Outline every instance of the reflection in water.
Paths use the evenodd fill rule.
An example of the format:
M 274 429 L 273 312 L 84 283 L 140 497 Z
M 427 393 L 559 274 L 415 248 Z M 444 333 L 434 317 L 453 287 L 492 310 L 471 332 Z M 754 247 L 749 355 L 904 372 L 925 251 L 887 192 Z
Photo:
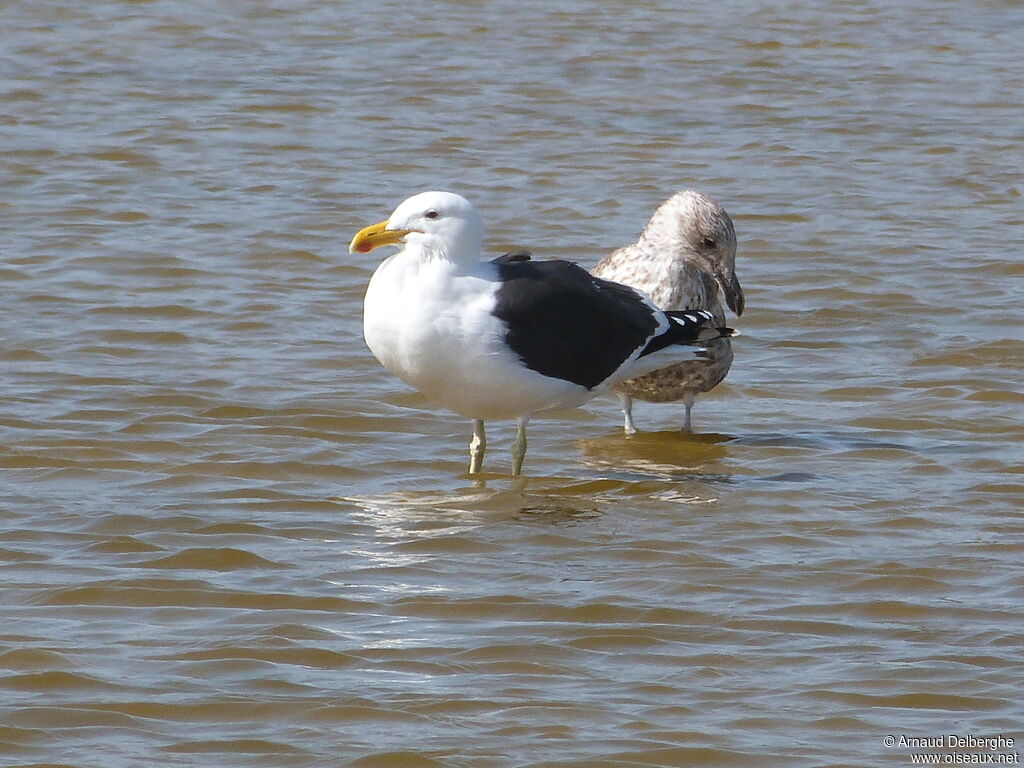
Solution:
M 727 480 L 728 472 L 723 471 L 729 457 L 728 443 L 734 439 L 727 435 L 712 433 L 693 434 L 680 431 L 645 431 L 628 437 L 620 432 L 596 438 L 578 440 L 583 462 L 592 467 L 665 479 L 686 479 L 695 481 L 720 482 Z
M 629 438 L 618 433 L 608 436 L 574 441 L 580 448 L 583 462 L 599 471 L 599 475 L 592 478 L 545 476 L 510 477 L 495 473 L 484 473 L 474 477 L 473 485 L 449 490 L 407 490 L 372 496 L 342 497 L 337 500 L 356 505 L 373 515 L 377 525 L 386 526 L 389 520 L 416 521 L 443 520 L 477 524 L 502 521 L 519 514 L 529 515 L 529 519 L 560 523 L 588 518 L 602 513 L 606 507 L 616 508 L 642 503 L 649 497 L 679 503 L 700 503 L 716 498 L 710 486 L 730 482 L 729 474 L 707 471 L 709 467 L 720 467 L 727 454 L 728 436 L 711 434 L 695 436 L 677 432 L 640 433 Z
M 445 521 L 449 524 L 481 524 L 500 522 L 524 513 L 529 515 L 550 514 L 552 522 L 563 522 L 600 513 L 603 506 L 621 492 L 624 483 L 607 481 L 582 482 L 566 478 L 539 478 L 527 477 L 512 479 L 496 475 L 493 480 L 477 479 L 473 486 L 452 491 L 431 491 L 399 492 L 383 495 L 343 499 L 366 510 L 383 526 L 390 520 L 415 521 Z M 511 487 L 489 487 L 489 483 Z

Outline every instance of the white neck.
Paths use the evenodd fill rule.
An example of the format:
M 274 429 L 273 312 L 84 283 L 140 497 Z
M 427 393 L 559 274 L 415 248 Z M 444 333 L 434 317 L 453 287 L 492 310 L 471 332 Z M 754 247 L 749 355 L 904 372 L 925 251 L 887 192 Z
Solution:
M 406 237 L 406 244 L 404 250 L 406 257 L 418 260 L 422 262 L 445 261 L 454 265 L 460 270 L 469 270 L 480 261 L 482 238 L 467 235 L 457 238 L 439 238 L 414 232 Z

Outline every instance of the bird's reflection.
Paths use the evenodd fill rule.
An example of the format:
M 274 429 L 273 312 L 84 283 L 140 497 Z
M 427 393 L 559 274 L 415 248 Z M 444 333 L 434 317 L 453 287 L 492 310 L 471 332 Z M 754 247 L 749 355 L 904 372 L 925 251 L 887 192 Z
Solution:
M 642 432 L 628 437 L 617 430 L 604 436 L 578 440 L 579 461 L 588 469 L 574 476 L 558 474 L 514 477 L 495 471 L 460 475 L 461 484 L 449 488 L 396 490 L 378 495 L 346 499 L 383 517 L 413 518 L 457 513 L 465 522 L 515 518 L 523 520 L 565 523 L 580 522 L 600 515 L 609 508 L 642 497 L 685 503 L 700 503 L 717 497 L 714 486 L 733 482 L 732 474 L 725 468 L 734 436 L 717 433 L 694 434 L 677 431 Z
M 643 473 L 658 477 L 716 480 L 728 480 L 728 475 L 723 470 L 722 462 L 729 457 L 729 445 L 735 438 L 729 435 L 717 433 L 703 433 L 697 434 L 675 431 L 642 432 L 628 437 L 617 431 L 604 436 L 579 441 L 582 460 L 590 466 L 598 468 Z

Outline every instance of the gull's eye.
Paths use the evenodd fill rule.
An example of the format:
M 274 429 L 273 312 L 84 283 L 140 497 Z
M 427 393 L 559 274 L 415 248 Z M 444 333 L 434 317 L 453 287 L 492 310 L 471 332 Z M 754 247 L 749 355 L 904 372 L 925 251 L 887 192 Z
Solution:
M 703 237 L 702 242 L 703 246 L 707 248 L 712 249 L 716 247 L 716 242 L 713 238 L 707 237 Z
M 440 216 L 437 210 L 428 210 L 425 214 L 426 219 L 436 219 Z

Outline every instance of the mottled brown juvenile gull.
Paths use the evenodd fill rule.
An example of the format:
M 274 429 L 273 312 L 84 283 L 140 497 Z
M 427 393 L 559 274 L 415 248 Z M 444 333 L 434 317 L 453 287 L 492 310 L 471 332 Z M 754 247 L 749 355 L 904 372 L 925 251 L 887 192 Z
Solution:
M 666 310 L 707 310 L 713 313 L 718 325 L 725 324 L 725 311 L 719 299 L 719 288 L 729 308 L 739 317 L 744 308 L 744 294 L 735 272 L 736 237 L 733 223 L 726 211 L 711 198 L 691 189 L 674 194 L 657 209 L 635 244 L 618 249 L 598 263 L 591 271 L 594 275 L 631 286 L 649 295 L 656 305 Z M 691 410 L 697 395 L 709 391 L 724 379 L 731 366 L 733 354 L 729 338 L 708 342 L 706 355 L 701 358 L 691 358 L 614 386 L 622 404 L 626 434 L 637 432 L 632 418 L 633 399 L 655 402 L 683 401 L 685 408 L 684 430 L 691 431 Z
M 605 388 L 676 361 L 704 355 L 705 345 L 734 332 L 714 325 L 711 312 L 665 313 L 634 289 L 595 277 L 573 263 L 562 261 L 532 261 L 525 255 L 512 254 L 489 261 L 480 260 L 484 229 L 481 216 L 467 200 L 453 193 L 433 191 L 415 195 L 398 206 L 389 219 L 360 230 L 349 245 L 352 252 L 366 253 L 380 246 L 397 246 L 400 250 L 383 261 L 372 276 L 364 301 L 364 337 L 371 351 L 388 370 L 442 406 L 474 420 L 470 472 L 480 472 L 486 445 L 484 419 L 517 419 L 517 432 L 513 447 L 512 474 L 520 474 L 526 449 L 526 426 L 531 416 L 549 410 L 583 404 Z

